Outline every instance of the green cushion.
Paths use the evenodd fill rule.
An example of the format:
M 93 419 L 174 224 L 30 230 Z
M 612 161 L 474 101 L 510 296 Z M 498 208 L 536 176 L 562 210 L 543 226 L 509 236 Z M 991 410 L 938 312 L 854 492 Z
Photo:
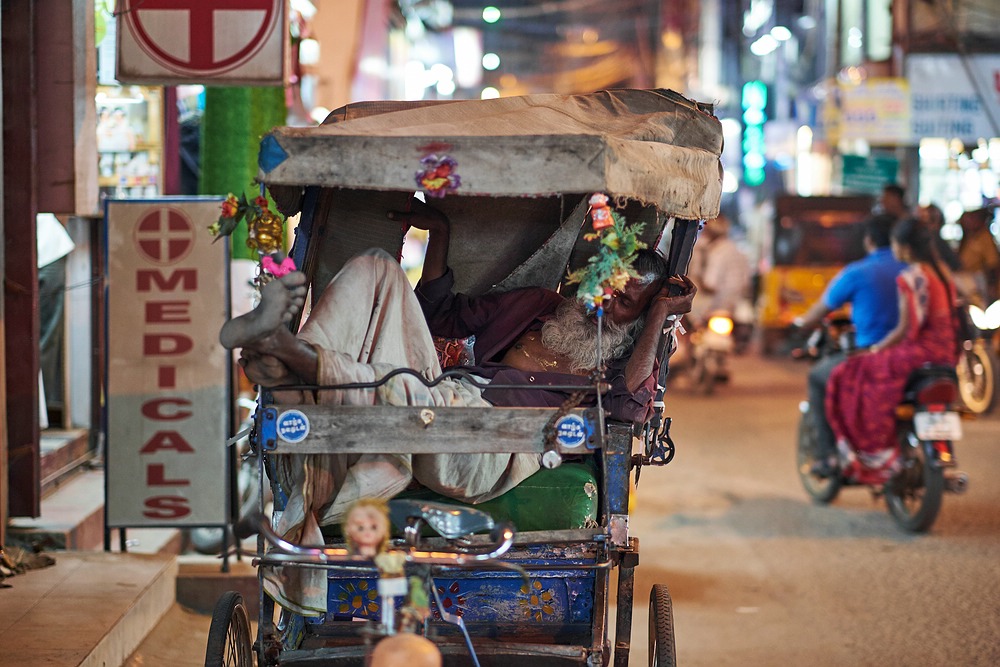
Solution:
M 472 507 L 488 513 L 497 521 L 511 521 L 519 532 L 543 530 L 577 529 L 596 525 L 598 513 L 598 489 L 595 476 L 596 466 L 594 458 L 581 462 L 567 462 L 554 469 L 543 468 L 522 482 L 517 487 L 494 499 L 474 505 L 460 502 L 423 488 L 404 491 L 397 498 L 419 499 Z

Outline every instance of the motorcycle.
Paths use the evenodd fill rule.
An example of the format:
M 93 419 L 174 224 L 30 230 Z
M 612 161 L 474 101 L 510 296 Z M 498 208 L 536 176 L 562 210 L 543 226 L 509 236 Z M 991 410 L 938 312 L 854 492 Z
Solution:
M 869 486 L 876 496 L 884 496 L 890 514 L 900 527 L 911 532 L 927 532 L 939 513 L 944 492 L 963 493 L 967 490 L 968 476 L 958 470 L 953 443 L 962 438 L 961 414 L 958 410 L 959 390 L 954 368 L 928 364 L 913 371 L 905 386 L 903 398 L 896 408 L 896 437 L 901 463 L 899 470 L 886 483 L 876 484 L 866 481 L 869 471 L 855 452 L 845 445 L 838 446 L 837 462 L 831 474 L 819 474 L 820 454 L 816 430 L 808 401 L 800 403 L 801 418 L 798 430 L 797 457 L 798 474 L 805 490 L 817 503 L 831 503 L 845 486 Z M 853 331 L 848 321 L 835 320 L 813 333 L 806 345 L 806 350 L 793 356 L 818 358 L 844 351 L 854 352 Z
M 697 393 L 704 395 L 713 394 L 716 383 L 728 381 L 728 358 L 734 349 L 734 320 L 728 312 L 718 311 L 711 314 L 704 326 L 699 327 L 691 333 L 691 363 L 688 371 L 691 389 Z
M 994 408 L 996 401 L 996 386 L 998 367 L 998 359 L 996 347 L 996 332 L 1000 327 L 1000 301 L 996 301 L 984 310 L 974 304 L 967 305 L 968 320 L 968 334 L 965 338 L 956 371 L 959 383 L 959 392 L 966 407 L 975 414 L 984 414 L 989 412 Z

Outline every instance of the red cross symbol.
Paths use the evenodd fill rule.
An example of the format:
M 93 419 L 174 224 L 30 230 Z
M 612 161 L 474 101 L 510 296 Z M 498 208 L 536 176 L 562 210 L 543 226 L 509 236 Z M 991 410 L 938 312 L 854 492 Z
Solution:
M 174 264 L 181 260 L 192 250 L 194 243 L 194 227 L 190 219 L 177 209 L 167 208 L 159 208 L 143 216 L 136 225 L 134 234 L 135 244 L 140 253 L 153 262 L 159 264 Z
M 139 47 L 149 56 L 166 68 L 188 75 L 218 74 L 235 68 L 245 63 L 259 51 L 279 22 L 280 12 L 278 4 L 284 0 L 123 0 L 121 14 L 125 19 Z M 176 40 L 172 45 L 174 49 L 168 50 L 151 35 L 151 23 L 168 11 L 186 13 L 188 50 L 186 58 L 176 54 Z M 244 25 L 237 28 L 244 36 L 240 41 L 242 46 L 233 53 L 220 57 L 216 55 L 215 37 L 217 26 L 221 29 L 237 30 L 230 22 L 233 12 L 257 12 L 261 22 L 248 30 Z

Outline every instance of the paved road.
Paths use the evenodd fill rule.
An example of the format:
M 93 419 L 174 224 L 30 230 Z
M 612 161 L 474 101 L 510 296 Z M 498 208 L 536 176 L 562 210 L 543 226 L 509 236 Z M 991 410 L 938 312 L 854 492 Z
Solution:
M 673 597 L 679 664 L 684 667 L 969 666 L 1000 664 L 1000 415 L 965 423 L 966 437 L 957 450 L 961 467 L 971 474 L 970 490 L 966 496 L 948 496 L 931 535 L 904 535 L 865 489 L 846 489 L 834 505 L 823 507 L 809 503 L 794 470 L 794 435 L 807 367 L 787 362 L 745 357 L 735 359 L 732 384 L 711 398 L 692 397 L 676 387 L 667 398 L 678 452 L 673 464 L 643 472 L 630 530 L 641 539 L 641 562 L 637 572 L 632 665 L 646 665 L 646 602 L 653 583 L 667 583 Z M 131 667 L 203 664 L 208 618 L 175 608 L 127 665 Z
M 883 506 L 863 488 L 846 488 L 832 506 L 813 506 L 801 488 L 794 467 L 793 440 L 807 367 L 794 363 L 747 357 L 736 359 L 732 383 L 710 399 L 686 395 L 678 387 L 669 398 L 667 412 L 673 416 L 677 456 L 668 467 L 643 472 L 631 529 L 641 540 L 641 561 L 637 573 L 637 602 L 647 598 L 652 583 L 667 583 L 673 596 L 679 665 L 697 666 L 1000 665 L 1000 415 L 964 423 L 966 436 L 957 449 L 960 466 L 971 475 L 970 489 L 965 496 L 949 495 L 930 535 L 913 536 L 899 531 Z M 645 616 L 637 613 L 632 641 L 645 643 Z M 631 665 L 646 664 L 644 647 L 636 646 Z

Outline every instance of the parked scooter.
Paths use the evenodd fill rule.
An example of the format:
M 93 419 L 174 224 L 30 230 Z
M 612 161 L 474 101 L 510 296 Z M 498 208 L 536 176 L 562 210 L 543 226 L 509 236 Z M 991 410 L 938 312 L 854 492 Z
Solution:
M 990 412 L 996 404 L 996 386 L 998 369 L 997 342 L 996 332 L 1000 327 L 1000 301 L 996 301 L 984 310 L 973 304 L 968 305 L 969 327 L 969 334 L 963 342 L 962 350 L 956 370 L 959 383 L 959 390 L 962 400 L 967 408 L 974 413 L 981 414 Z
M 251 444 L 251 431 L 254 424 L 252 417 L 257 405 L 255 400 L 242 397 L 236 400 L 243 417 L 239 431 L 231 440 L 230 445 L 235 446 L 238 458 L 236 478 L 236 487 L 238 495 L 238 517 L 234 518 L 234 524 L 238 519 L 259 513 L 260 482 L 261 476 L 258 470 L 258 457 Z M 224 530 L 231 531 L 231 529 L 201 527 L 189 529 L 187 535 L 190 546 L 199 553 L 209 555 L 219 554 L 226 545 Z M 264 504 L 271 503 L 271 491 L 270 484 L 264 483 Z M 234 539 L 230 534 L 228 544 L 234 544 Z
M 834 501 L 843 486 L 860 485 L 868 486 L 876 496 L 884 495 L 889 513 L 903 529 L 913 532 L 925 532 L 932 526 L 940 509 L 944 492 L 962 493 L 967 489 L 968 478 L 965 473 L 957 471 L 954 444 L 962 435 L 958 388 L 955 370 L 949 366 L 925 365 L 912 373 L 906 384 L 903 399 L 896 408 L 897 444 L 900 449 L 901 468 L 889 481 L 876 485 L 869 483 L 870 472 L 854 451 L 847 447 L 838 448 L 838 460 L 834 473 L 824 476 L 817 473 L 819 457 L 817 434 L 808 401 L 800 403 L 801 419 L 798 431 L 797 462 L 799 475 L 806 492 L 817 502 L 825 504 Z M 794 356 L 815 359 L 842 351 L 853 352 L 853 331 L 848 320 L 833 320 L 813 333 L 806 345 L 806 352 Z

